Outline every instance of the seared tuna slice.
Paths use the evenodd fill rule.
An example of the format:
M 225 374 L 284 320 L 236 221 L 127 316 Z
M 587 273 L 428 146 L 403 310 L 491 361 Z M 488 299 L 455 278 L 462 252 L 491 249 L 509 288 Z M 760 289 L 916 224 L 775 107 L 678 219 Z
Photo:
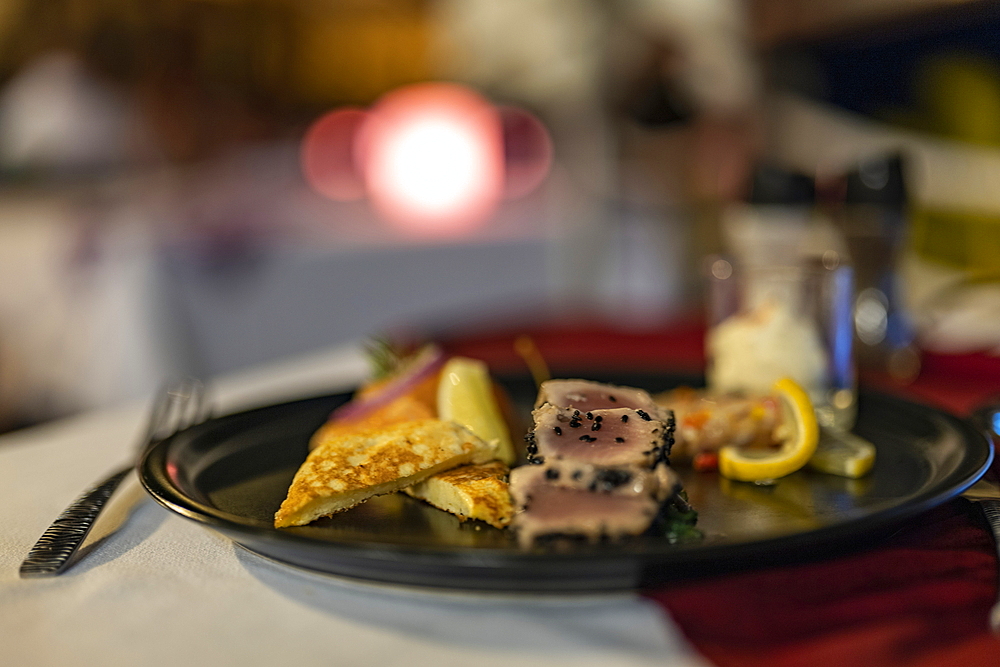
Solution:
M 654 418 L 665 420 L 668 412 L 656 404 L 648 392 L 640 389 L 577 379 L 557 379 L 543 382 L 540 387 L 535 406 L 537 408 L 547 403 L 564 408 L 572 407 L 585 412 L 597 409 L 626 408 L 643 411 Z
M 638 535 L 645 531 L 653 521 L 658 510 L 658 504 L 650 497 L 595 493 L 545 485 L 538 488 L 532 497 L 527 510 L 515 515 L 513 525 L 516 530 L 519 543 L 524 547 L 528 547 L 541 537 L 548 536 L 559 537 L 580 536 L 593 543 L 603 538 L 616 540 L 629 535 Z
M 672 469 L 665 465 L 659 465 L 652 470 L 645 467 L 629 466 L 608 467 L 563 460 L 550 462 L 540 465 L 519 467 L 510 473 L 509 490 L 517 508 L 524 508 L 536 489 L 543 485 L 590 492 L 640 497 L 651 497 L 661 502 L 670 498 L 681 489 L 680 479 Z
M 535 427 L 529 437 L 528 451 L 533 462 L 565 459 L 605 466 L 635 465 L 650 468 L 657 462 L 665 459 L 672 441 L 673 423 L 652 418 L 646 411 L 627 408 L 597 409 L 585 412 L 572 408 L 559 408 L 551 404 L 545 404 L 533 411 Z
M 586 464 L 561 462 L 536 466 L 524 466 L 511 471 L 510 490 L 518 511 L 512 523 L 522 546 L 529 546 L 540 537 L 581 537 L 590 542 L 606 539 L 614 540 L 643 533 L 655 518 L 663 501 L 673 496 L 679 488 L 679 479 L 666 465 L 657 466 L 655 471 L 634 467 L 603 468 Z

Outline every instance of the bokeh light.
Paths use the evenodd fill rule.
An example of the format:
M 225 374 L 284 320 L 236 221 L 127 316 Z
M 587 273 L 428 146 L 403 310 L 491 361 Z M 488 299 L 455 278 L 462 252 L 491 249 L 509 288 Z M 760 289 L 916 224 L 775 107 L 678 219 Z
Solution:
M 505 197 L 514 199 L 526 196 L 535 190 L 546 178 L 551 168 L 553 160 L 553 145 L 548 131 L 540 120 L 528 112 L 517 107 L 505 106 L 499 109 L 503 133 L 505 170 Z
M 352 201 L 366 196 L 382 218 L 399 229 L 422 235 L 462 234 L 478 228 L 494 213 L 502 199 L 522 198 L 539 187 L 552 168 L 553 150 L 550 134 L 539 119 L 518 107 L 496 107 L 476 92 L 456 84 L 426 83 L 408 86 L 387 94 L 370 110 L 343 108 L 324 115 L 310 127 L 302 143 L 301 160 L 305 180 L 317 193 L 337 201 Z
M 319 194 L 337 201 L 350 201 L 363 198 L 365 194 L 365 185 L 354 156 L 355 138 L 368 113 L 363 110 L 356 108 L 342 108 L 326 114 L 312 124 L 304 137 L 301 150 L 301 163 L 304 176 L 309 185 Z
M 359 132 L 357 150 L 371 204 L 390 222 L 403 229 L 421 233 L 456 233 L 470 229 L 485 221 L 495 210 L 502 196 L 504 175 L 502 129 L 498 112 L 489 102 L 471 90 L 453 84 L 429 83 L 401 88 L 383 97 L 374 108 Z

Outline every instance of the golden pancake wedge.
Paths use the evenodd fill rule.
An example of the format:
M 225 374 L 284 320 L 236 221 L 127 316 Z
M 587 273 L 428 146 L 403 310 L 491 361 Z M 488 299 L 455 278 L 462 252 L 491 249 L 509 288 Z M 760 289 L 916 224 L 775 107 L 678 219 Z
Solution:
M 495 445 L 488 444 L 467 429 L 457 424 L 433 419 L 426 419 L 358 433 L 333 434 L 320 440 L 295 475 L 286 498 L 275 516 L 275 527 L 305 525 L 317 519 L 352 507 L 371 497 L 396 491 L 419 482 L 436 473 L 469 463 L 483 463 L 495 458 Z

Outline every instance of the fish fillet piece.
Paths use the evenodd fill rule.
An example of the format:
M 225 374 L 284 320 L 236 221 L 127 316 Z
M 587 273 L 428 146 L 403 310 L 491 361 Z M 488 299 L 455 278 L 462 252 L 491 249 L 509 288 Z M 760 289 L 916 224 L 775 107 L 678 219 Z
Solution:
M 533 411 L 535 426 L 528 438 L 528 454 L 532 461 L 556 459 L 569 459 L 597 465 L 637 465 L 650 467 L 667 456 L 672 444 L 673 423 L 672 414 L 667 422 L 654 418 L 644 411 L 627 408 L 596 409 L 585 412 L 574 408 L 560 408 L 550 404 L 545 404 Z
M 600 466 L 570 461 L 553 461 L 548 463 L 520 467 L 511 472 L 509 490 L 516 505 L 523 509 L 527 504 L 527 500 L 538 486 L 546 485 L 584 491 L 636 496 L 650 496 L 661 502 L 667 500 L 681 489 L 680 478 L 670 467 L 662 464 L 651 470 L 644 466 Z
M 650 496 L 625 495 L 594 492 L 550 485 L 539 485 L 530 496 L 526 510 L 516 515 L 514 522 L 519 543 L 527 548 L 540 537 L 557 537 L 580 536 L 593 543 L 603 538 L 615 540 L 628 535 L 639 535 L 648 528 L 658 512 L 659 504 Z
M 315 519 L 348 509 L 373 496 L 390 493 L 419 482 L 436 473 L 468 463 L 483 463 L 495 458 L 495 448 L 482 440 L 460 425 L 433 419 L 426 419 L 358 433 L 334 434 L 321 439 L 294 476 L 286 498 L 275 516 L 275 527 L 284 527 L 308 524 Z
M 667 411 L 661 408 L 653 399 L 649 393 L 641 389 L 614 385 L 579 379 L 555 379 L 542 382 L 535 404 L 536 408 L 548 403 L 561 408 L 575 408 L 584 412 L 597 409 L 626 408 L 644 411 L 654 418 L 663 420 L 667 418 Z
M 513 513 L 513 506 L 509 492 L 507 480 L 508 467 L 500 461 L 494 461 L 489 463 L 463 466 L 433 475 L 425 480 L 405 489 L 405 493 L 458 516 L 463 520 L 471 518 L 483 521 L 497 528 L 503 528 L 510 523 Z
M 512 523 L 522 546 L 528 546 L 541 537 L 580 537 L 594 543 L 602 538 L 614 540 L 625 536 L 641 534 L 650 526 L 663 503 L 679 491 L 681 484 L 676 474 L 663 463 L 652 470 L 645 467 L 603 467 L 564 461 L 539 465 L 521 466 L 510 473 L 510 492 L 518 510 Z

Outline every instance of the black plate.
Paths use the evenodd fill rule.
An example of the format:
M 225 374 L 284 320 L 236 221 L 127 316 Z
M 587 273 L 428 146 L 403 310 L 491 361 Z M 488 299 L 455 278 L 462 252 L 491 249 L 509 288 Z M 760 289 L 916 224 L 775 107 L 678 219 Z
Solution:
M 272 558 L 327 573 L 406 585 L 524 591 L 591 591 L 630 588 L 695 572 L 815 557 L 868 544 L 900 521 L 959 495 L 982 475 L 993 459 L 992 444 L 970 424 L 942 412 L 882 395 L 861 393 L 856 432 L 877 445 L 877 461 L 871 474 L 857 481 L 802 470 L 768 487 L 729 481 L 715 475 L 680 470 L 705 538 L 697 543 L 671 546 L 663 538 L 645 537 L 617 545 L 575 546 L 567 550 L 520 551 L 509 533 L 474 521 L 460 523 L 455 517 L 398 493 L 373 499 L 355 508 L 305 527 L 277 530 L 270 523 L 299 465 L 306 458 L 308 438 L 336 406 L 349 399 L 346 394 L 296 401 L 218 418 L 178 434 L 152 447 L 138 464 L 142 484 L 163 506 L 226 534 L 246 548 Z M 657 390 L 677 384 L 677 378 L 662 375 L 604 374 L 589 377 Z M 535 395 L 529 378 L 509 378 L 501 381 L 525 416 Z

